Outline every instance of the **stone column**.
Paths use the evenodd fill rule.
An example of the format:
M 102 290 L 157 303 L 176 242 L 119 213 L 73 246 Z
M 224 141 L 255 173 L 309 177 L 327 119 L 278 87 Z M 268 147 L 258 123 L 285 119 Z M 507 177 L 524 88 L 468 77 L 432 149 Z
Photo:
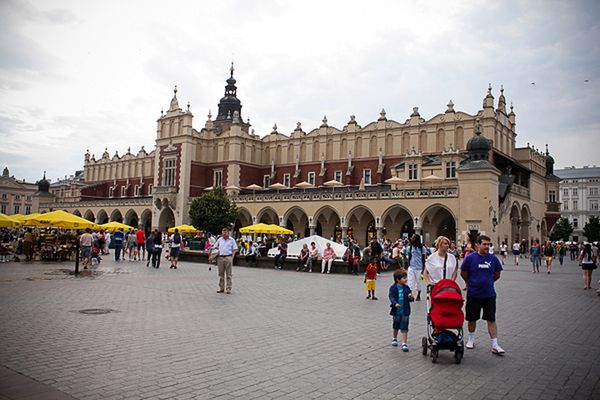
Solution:
M 310 236 L 311 236 L 315 235 L 316 227 L 315 225 L 311 225 L 309 226 L 310 232 Z

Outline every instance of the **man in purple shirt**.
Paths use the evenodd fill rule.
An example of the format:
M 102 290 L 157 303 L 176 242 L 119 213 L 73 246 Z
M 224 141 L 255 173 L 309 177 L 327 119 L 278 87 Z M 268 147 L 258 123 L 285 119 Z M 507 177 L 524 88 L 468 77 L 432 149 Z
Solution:
M 464 260 L 461 266 L 461 276 L 467 284 L 466 319 L 468 322 L 468 339 L 466 345 L 467 349 L 473 349 L 475 344 L 475 339 L 476 321 L 480 319 L 482 310 L 483 310 L 482 318 L 487 321 L 488 329 L 492 344 L 492 353 L 498 355 L 502 355 L 506 352 L 498 345 L 497 334 L 497 327 L 495 319 L 496 307 L 496 293 L 494 287 L 494 282 L 500 278 L 502 267 L 500 262 L 495 255 L 489 254 L 490 244 L 491 240 L 488 236 L 480 235 L 477 239 L 477 252 L 468 255 Z

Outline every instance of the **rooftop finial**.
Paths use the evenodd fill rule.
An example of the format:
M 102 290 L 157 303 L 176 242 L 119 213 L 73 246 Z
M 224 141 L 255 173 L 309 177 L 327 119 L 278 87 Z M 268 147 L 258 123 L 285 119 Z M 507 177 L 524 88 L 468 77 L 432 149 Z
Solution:
M 481 129 L 480 120 L 478 117 L 476 120 L 475 130 L 475 134 L 477 135 L 481 135 Z
M 46 172 L 44 169 L 44 172 L 43 179 L 46 179 Z
M 548 145 L 546 142 L 545 147 L 546 151 L 546 155 L 549 155 Z
M 176 95 L 178 90 L 177 87 L 177 85 L 175 85 L 174 88 L 174 95 Z
M 187 106 L 187 111 L 189 114 L 190 110 L 190 101 L 188 101 Z
M 504 91 L 503 87 L 503 84 L 501 84 L 501 91 L 500 89 L 501 93 L 502 95 Z
M 232 59 L 230 70 L 230 76 L 233 77 L 234 69 L 234 63 Z
M 489 83 L 488 88 L 488 95 L 489 95 L 493 94 L 491 93 L 492 89 L 491 83 Z

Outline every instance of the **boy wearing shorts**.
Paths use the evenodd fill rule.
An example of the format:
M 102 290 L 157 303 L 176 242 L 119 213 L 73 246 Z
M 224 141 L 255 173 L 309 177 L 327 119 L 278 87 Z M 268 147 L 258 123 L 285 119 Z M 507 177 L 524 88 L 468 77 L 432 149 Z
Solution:
M 394 280 L 394 284 L 390 287 L 389 292 L 390 305 L 391 309 L 390 314 L 393 318 L 393 333 L 392 346 L 397 348 L 398 344 L 397 335 L 400 330 L 402 337 L 402 352 L 408 352 L 407 338 L 410 313 L 410 301 L 413 301 L 413 297 L 410 288 L 407 284 L 407 272 L 404 270 L 395 270 L 393 276 Z
M 374 256 L 371 261 L 368 265 L 365 272 L 365 277 L 364 282 L 366 285 L 366 289 L 368 293 L 366 299 L 379 300 L 375 295 L 376 283 L 378 268 L 378 257 Z

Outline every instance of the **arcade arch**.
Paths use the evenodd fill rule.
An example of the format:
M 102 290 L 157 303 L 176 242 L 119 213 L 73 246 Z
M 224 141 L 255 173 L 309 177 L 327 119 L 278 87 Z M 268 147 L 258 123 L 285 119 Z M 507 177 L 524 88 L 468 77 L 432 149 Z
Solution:
M 409 211 L 404 207 L 400 205 L 393 205 L 384 212 L 382 216 L 382 224 L 386 232 L 386 237 L 392 240 L 395 240 L 401 238 L 410 238 L 414 232 L 414 227 L 413 218 Z
M 118 222 L 123 223 L 123 217 L 120 211 L 121 210 L 116 209 L 114 210 L 113 210 L 111 214 L 110 219 L 111 222 L 115 221 Z
M 335 239 L 338 234 L 341 239 L 341 220 L 336 210 L 329 206 L 325 206 L 316 211 L 313 217 L 313 226 L 315 229 L 315 234 L 329 239 L 333 237 Z
M 133 209 L 129 209 L 131 210 L 128 210 L 125 216 L 125 221 L 124 223 L 135 228 L 137 228 L 139 224 L 139 219 L 137 214 Z
M 151 230 L 152 226 L 152 211 L 149 209 L 144 209 L 141 215 L 140 219 L 140 223 L 143 229 L 148 232 Z
M 283 221 L 286 227 L 291 230 L 299 237 L 305 237 L 310 235 L 309 221 L 306 213 L 301 207 L 294 206 L 287 211 L 284 215 Z
M 512 205 L 510 214 L 511 230 L 511 238 L 513 244 L 515 241 L 520 242 L 521 239 L 520 230 L 522 222 L 519 204 L 516 202 Z
M 445 206 L 440 204 L 436 204 L 429 207 L 422 213 L 421 220 L 423 242 L 429 245 L 439 236 L 447 236 L 451 241 L 456 241 L 456 219 L 451 211 Z
M 83 216 L 84 220 L 85 219 L 92 222 L 96 221 L 96 218 L 94 214 L 91 210 L 86 210 Z
M 348 228 L 348 236 L 354 238 L 360 246 L 366 246 L 377 234 L 375 222 L 375 217 L 372 211 L 368 208 L 364 206 L 357 206 L 348 212 L 346 219 L 346 221 Z
M 101 209 L 96 215 L 96 223 L 99 224 L 104 224 L 109 222 L 109 218 L 107 212 L 103 209 Z
M 72 214 L 79 217 L 83 217 L 82 216 L 80 211 L 76 209 L 76 210 L 73 211 Z
M 279 219 L 278 215 L 274 209 L 270 207 L 266 207 L 261 210 L 258 214 L 256 219 L 258 224 L 259 223 L 272 224 L 279 225 Z
M 250 213 L 247 209 L 243 208 L 238 208 L 238 215 L 234 223 L 234 229 L 233 227 L 234 232 L 239 232 L 239 229 L 246 226 L 252 225 L 252 217 Z
M 175 226 L 175 219 L 173 211 L 169 207 L 165 207 L 161 212 L 159 218 L 159 223 L 158 227 L 160 231 L 161 232 L 165 232 L 171 227 Z

